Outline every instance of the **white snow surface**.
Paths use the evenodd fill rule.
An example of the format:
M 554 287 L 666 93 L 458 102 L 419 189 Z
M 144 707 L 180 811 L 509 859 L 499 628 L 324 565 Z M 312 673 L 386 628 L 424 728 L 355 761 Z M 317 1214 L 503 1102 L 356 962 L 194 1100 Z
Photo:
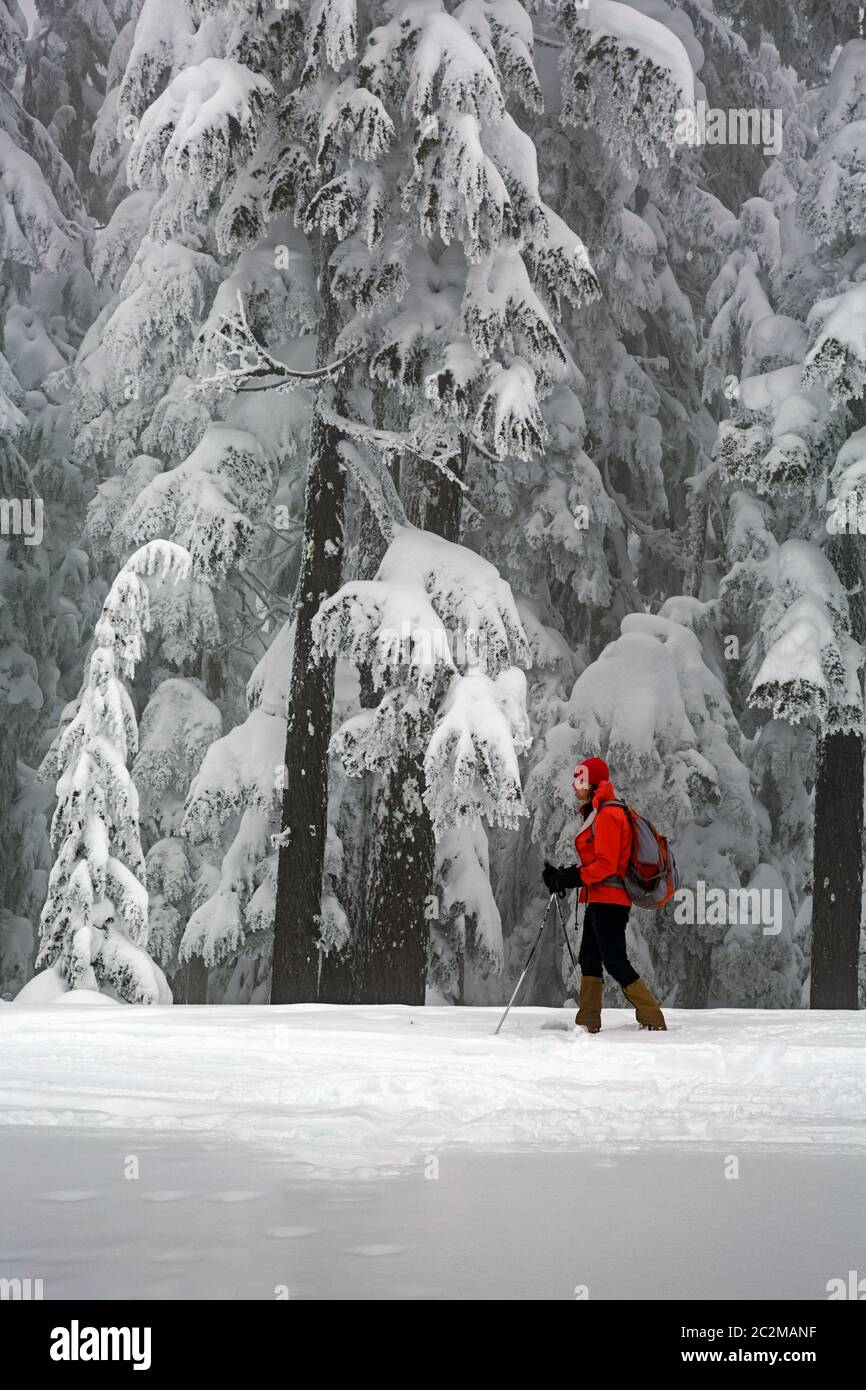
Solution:
M 66 1007 L 0 1004 L 0 1049 L 5 1060 L 0 1087 L 0 1147 L 5 1125 L 205 1132 L 276 1150 L 314 1175 L 366 1178 L 396 1171 L 446 1147 L 501 1150 L 590 1148 L 603 1151 L 666 1147 L 810 1149 L 866 1154 L 866 1014 L 853 1012 L 730 1010 L 667 1010 L 668 1033 L 638 1030 L 631 1010 L 605 1010 L 599 1036 L 574 1030 L 572 1010 L 515 1006 L 498 1037 L 493 1034 L 502 1010 L 491 1008 L 348 1006 L 74 1008 Z
M 630 1011 L 605 1009 L 599 1036 L 574 1031 L 572 1010 L 517 1007 L 494 1037 L 500 1009 L 377 1007 L 87 1007 L 67 994 L 64 1007 L 0 1004 L 0 1169 L 0 1268 L 5 1276 L 32 1270 L 45 1279 L 44 1298 L 274 1299 L 456 1299 L 827 1298 L 828 1281 L 861 1267 L 866 1231 L 862 1183 L 866 1128 L 866 1018 L 862 1013 L 667 1010 L 668 1033 L 640 1032 Z

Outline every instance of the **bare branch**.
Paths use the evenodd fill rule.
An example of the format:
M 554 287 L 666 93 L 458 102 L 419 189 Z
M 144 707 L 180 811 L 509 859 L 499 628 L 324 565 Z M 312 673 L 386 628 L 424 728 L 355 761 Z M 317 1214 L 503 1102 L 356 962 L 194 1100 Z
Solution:
M 209 655 L 231 648 L 242 650 L 238 645 L 249 636 L 255 635 L 267 651 L 268 645 L 261 636 L 261 630 L 268 621 L 274 616 L 279 615 L 286 619 L 287 609 L 275 605 L 258 618 L 252 625 L 236 636 L 219 645 L 207 649 Z

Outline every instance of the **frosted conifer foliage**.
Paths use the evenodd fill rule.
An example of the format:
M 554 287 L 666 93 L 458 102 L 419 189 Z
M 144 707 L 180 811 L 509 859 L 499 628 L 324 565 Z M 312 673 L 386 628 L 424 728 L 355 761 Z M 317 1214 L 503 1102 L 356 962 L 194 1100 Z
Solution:
M 156 541 L 138 550 L 120 571 L 105 600 L 78 708 L 42 771 L 57 770 L 57 804 L 50 837 L 58 851 L 41 920 L 41 944 L 37 965 L 56 966 L 70 988 L 104 989 L 131 1003 L 158 1003 L 172 1000 L 164 975 L 147 953 L 148 911 L 144 858 L 139 831 L 139 798 L 127 766 L 139 748 L 136 715 L 123 679 L 130 679 L 144 654 L 146 635 L 152 625 L 150 584 L 185 583 L 193 565 L 187 552 L 170 542 Z
M 796 723 L 808 716 L 817 717 L 828 729 L 846 732 L 862 727 L 862 700 L 859 671 L 863 663 L 863 648 L 850 637 L 847 597 L 829 561 L 814 544 L 792 539 L 779 548 L 777 582 L 764 616 L 763 631 L 767 651 L 750 693 L 751 704 L 772 709 L 773 717 Z
M 489 562 L 463 547 L 407 526 L 399 529 L 372 581 L 351 581 L 321 607 L 313 626 L 317 652 L 343 656 L 369 668 L 374 687 L 385 692 L 378 706 L 351 717 L 335 734 L 333 744 L 351 775 L 392 767 L 399 752 L 424 751 L 425 800 L 437 837 L 447 828 L 484 819 L 513 828 L 525 810 L 516 755 L 529 747 L 525 678 L 517 664 L 529 664 L 528 645 L 510 588 Z

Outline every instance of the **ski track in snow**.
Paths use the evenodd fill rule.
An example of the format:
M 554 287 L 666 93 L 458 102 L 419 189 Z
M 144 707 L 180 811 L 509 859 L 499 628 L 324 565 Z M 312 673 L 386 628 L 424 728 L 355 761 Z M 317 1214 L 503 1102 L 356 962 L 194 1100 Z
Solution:
M 596 1036 L 544 1026 L 573 1018 L 573 1011 L 533 1008 L 513 1010 L 500 1036 L 493 1036 L 501 1009 L 315 1006 L 104 1008 L 2 1005 L 0 1009 L 0 1043 L 4 1060 L 0 1097 L 0 1145 L 3 1125 L 183 1132 L 224 1136 L 275 1151 L 310 1176 L 372 1178 L 404 1170 L 445 1149 L 588 1149 L 625 1152 L 657 1145 L 694 1149 L 733 1145 L 860 1154 L 866 1150 L 866 1016 L 856 1013 L 733 1010 L 667 1011 L 668 1033 L 638 1031 L 631 1011 L 604 1010 L 602 1033 Z M 256 1199 L 257 1189 L 240 1186 L 210 1195 L 213 1202 L 240 1204 Z M 55 1203 L 81 1201 L 93 1194 L 73 1190 L 44 1194 Z M 153 1202 L 179 1200 L 184 1194 L 168 1189 L 150 1195 Z

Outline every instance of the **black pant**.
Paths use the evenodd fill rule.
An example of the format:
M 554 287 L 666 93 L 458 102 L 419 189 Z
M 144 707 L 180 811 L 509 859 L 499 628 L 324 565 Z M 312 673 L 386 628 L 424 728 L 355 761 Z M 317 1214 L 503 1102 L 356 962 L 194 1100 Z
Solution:
M 590 903 L 586 906 L 579 955 L 579 964 L 583 975 L 602 977 L 602 967 L 624 988 L 640 978 L 627 957 L 625 934 L 630 907 L 618 904 Z

